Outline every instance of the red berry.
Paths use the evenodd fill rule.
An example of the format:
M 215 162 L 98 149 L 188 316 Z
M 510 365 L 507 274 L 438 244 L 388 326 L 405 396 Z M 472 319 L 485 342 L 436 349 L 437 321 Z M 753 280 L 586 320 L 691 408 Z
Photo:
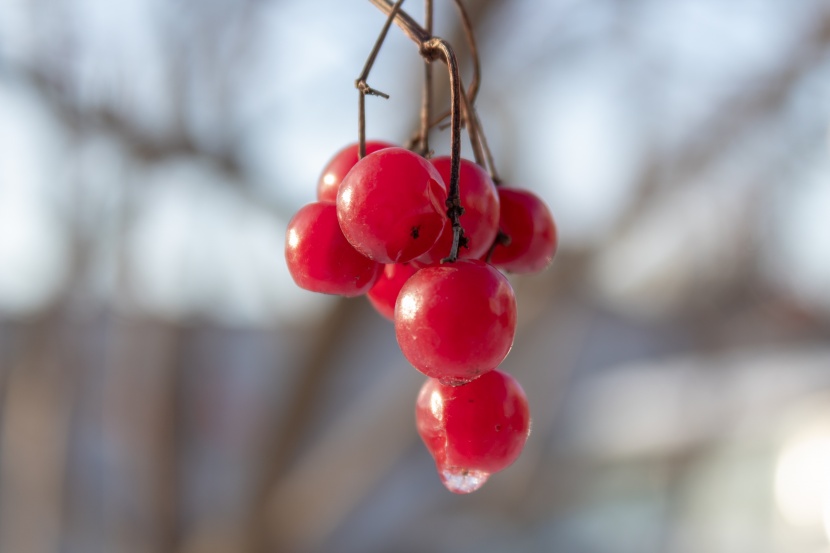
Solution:
M 337 220 L 335 204 L 328 202 L 314 202 L 305 206 L 298 211 L 289 223 L 286 235 L 285 256 L 290 273 L 299 286 L 310 291 L 348 296 L 356 296 L 366 293 L 378 279 L 382 270 L 382 265 L 367 258 L 354 249 L 344 237 Z
M 500 226 L 502 231 L 510 237 L 509 245 L 497 245 L 490 260 L 492 264 L 505 271 L 517 273 L 531 273 L 541 271 L 550 264 L 557 247 L 557 230 L 552 216 L 547 206 L 538 196 L 527 190 L 500 187 L 498 191 L 500 199 Z
M 404 355 L 415 368 L 429 376 L 451 384 L 468 382 L 498 366 L 508 353 L 512 345 L 516 325 L 517 313 L 514 293 L 507 279 L 492 266 L 478 260 L 466 260 L 421 269 L 404 284 L 398 297 L 395 310 L 395 327 L 397 339 Z
M 405 263 L 424 253 L 433 246 L 448 222 L 445 205 L 447 193 L 443 180 L 434 167 L 421 156 L 402 148 L 387 148 L 375 152 L 360 160 L 344 178 L 337 195 L 337 214 L 344 235 L 355 248 L 368 257 L 382 263 Z
M 444 485 L 456 493 L 469 493 L 481 486 L 491 474 L 505 469 L 519 457 L 530 431 L 531 421 L 527 399 L 521 387 L 513 377 L 498 370 L 494 370 L 463 386 L 447 386 L 434 379 L 428 379 L 422 387 L 416 402 L 416 423 L 419 434 L 435 460 Z
M 497 235 L 499 218 L 499 199 L 495 185 L 486 171 L 474 162 L 464 159 L 460 159 L 459 188 L 460 202 L 464 210 L 460 220 L 467 242 L 467 248 L 459 248 L 459 259 L 478 259 L 487 253 Z M 425 264 L 436 263 L 450 254 L 453 238 L 452 228 L 448 225 L 435 245 L 428 252 L 417 258 L 418 262 Z M 451 157 L 443 156 L 431 160 L 446 184 L 450 182 Z
M 367 296 L 371 303 L 379 313 L 390 320 L 394 320 L 395 303 L 403 285 L 419 269 L 409 264 L 386 264 L 376 284 L 368 291 Z
M 358 149 L 359 145 L 356 143 L 348 146 L 339 151 L 328 163 L 322 173 L 318 182 L 317 191 L 317 197 L 319 201 L 328 201 L 335 202 L 339 186 L 345 176 L 358 161 Z M 394 147 L 393 144 L 381 141 L 366 141 L 366 155 L 385 148 Z

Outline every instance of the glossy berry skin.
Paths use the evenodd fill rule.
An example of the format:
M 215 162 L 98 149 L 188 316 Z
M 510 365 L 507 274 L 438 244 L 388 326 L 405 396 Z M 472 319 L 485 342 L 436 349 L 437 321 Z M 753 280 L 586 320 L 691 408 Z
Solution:
M 337 195 L 337 213 L 341 228 L 348 241 L 364 255 L 381 263 L 405 263 L 424 253 L 432 247 L 448 224 L 445 203 L 447 195 L 445 184 L 435 168 L 421 156 L 402 148 L 386 148 L 368 155 L 358 162 L 344 178 Z
M 486 479 L 489 475 L 507 468 L 519 457 L 530 432 L 531 421 L 527 398 L 521 387 L 513 377 L 498 370 L 494 370 L 463 386 L 447 386 L 434 379 L 428 379 L 421 388 L 416 403 L 416 423 L 419 434 L 433 457 L 446 485 L 445 474 L 450 473 L 478 473 L 478 477 Z M 456 493 L 466 493 L 474 489 L 460 490 L 447 486 Z
M 449 384 L 460 384 L 468 382 L 497 367 L 509 352 L 514 338 L 517 316 L 516 301 L 511 285 L 499 271 L 483 262 L 472 259 L 423 268 L 404 284 L 398 297 L 395 310 L 395 327 L 397 340 L 404 355 L 415 368 L 428 376 Z
M 409 264 L 386 264 L 377 283 L 367 292 L 367 297 L 375 309 L 382 315 L 390 320 L 394 320 L 394 313 L 396 301 L 401 289 L 406 281 L 417 272 L 417 268 Z
M 337 220 L 335 204 L 328 202 L 314 202 L 305 206 L 298 211 L 289 223 L 286 235 L 285 256 L 289 271 L 298 286 L 311 291 L 352 297 L 364 294 L 373 286 L 380 276 L 383 266 L 361 254 L 352 247 L 344 237 Z
M 347 146 L 335 154 L 323 170 L 317 185 L 317 197 L 319 201 L 328 201 L 335 202 L 339 187 L 344 177 L 358 161 L 358 151 L 359 145 L 356 143 Z M 384 148 L 394 147 L 394 144 L 381 141 L 366 141 L 366 153 L 367 155 Z
M 512 188 L 500 187 L 498 191 L 500 198 L 500 229 L 511 238 L 508 245 L 497 245 L 490 260 L 493 265 L 505 271 L 515 273 L 532 273 L 541 271 L 550 264 L 557 248 L 558 234 L 552 215 L 544 201 L 530 191 Z
M 489 250 L 498 232 L 499 213 L 499 198 L 495 185 L 487 172 L 480 166 L 469 160 L 461 159 L 459 171 L 459 197 L 465 213 L 459 218 L 468 242 L 466 247 L 459 248 L 459 259 L 479 259 Z M 450 255 L 453 238 L 452 227 L 448 225 L 436 244 L 427 252 L 416 259 L 420 264 L 430 264 L 439 262 Z M 451 157 L 443 156 L 430 160 L 448 186 L 450 179 Z

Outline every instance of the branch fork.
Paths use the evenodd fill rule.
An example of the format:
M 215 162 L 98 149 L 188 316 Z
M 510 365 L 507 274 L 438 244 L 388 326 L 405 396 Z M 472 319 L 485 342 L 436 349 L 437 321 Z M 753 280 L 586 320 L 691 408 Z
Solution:
M 453 262 L 457 260 L 459 248 L 466 246 L 467 240 L 459 220 L 464 211 L 460 201 L 459 184 L 462 117 L 470 139 L 476 161 L 479 165 L 487 167 L 494 182 L 500 182 L 474 106 L 480 80 L 480 66 L 469 18 L 460 0 L 454 0 L 459 11 L 474 61 L 474 76 L 469 92 L 463 90 L 456 56 L 450 44 L 442 38 L 432 36 L 432 0 L 426 0 L 426 28 L 422 27 L 405 12 L 400 9 L 403 0 L 392 3 L 388 0 L 368 0 L 387 15 L 387 20 L 360 76 L 355 83 L 359 91 L 359 158 L 365 156 L 365 95 L 375 95 L 388 98 L 385 94 L 370 87 L 365 81 L 393 20 L 418 46 L 420 55 L 427 63 L 421 111 L 421 125 L 418 137 L 410 142 L 413 147 L 417 144 L 420 155 L 429 155 L 428 130 L 445 119 L 446 113 L 435 122 L 430 122 L 431 100 L 431 62 L 441 59 L 446 65 L 449 73 L 450 91 L 451 164 L 446 213 L 452 224 L 453 241 L 450 253 L 442 262 Z

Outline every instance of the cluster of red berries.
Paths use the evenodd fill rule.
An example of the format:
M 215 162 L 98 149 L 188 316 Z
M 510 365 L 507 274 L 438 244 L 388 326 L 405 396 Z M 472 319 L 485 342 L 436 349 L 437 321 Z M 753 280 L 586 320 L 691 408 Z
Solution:
M 463 226 L 456 260 L 447 258 L 459 236 L 450 223 L 447 184 L 450 180 L 450 157 L 425 158 L 412 151 L 382 142 L 366 142 L 366 156 L 359 160 L 356 143 L 340 151 L 324 170 L 317 188 L 318 201 L 304 206 L 289 223 L 286 240 L 286 260 L 296 284 L 308 290 L 351 297 L 365 294 L 380 314 L 394 321 L 397 340 L 406 359 L 427 377 L 416 402 L 417 430 L 434 458 L 443 484 L 454 493 L 469 493 L 482 485 L 489 475 L 510 466 L 520 454 L 531 428 L 527 398 L 518 383 L 508 374 L 495 370 L 511 349 L 517 321 L 516 299 L 510 283 L 499 270 L 520 273 L 536 272 L 549 265 L 557 245 L 556 227 L 547 206 L 530 191 L 496 186 L 486 170 L 472 162 L 461 158 L 458 184 Z

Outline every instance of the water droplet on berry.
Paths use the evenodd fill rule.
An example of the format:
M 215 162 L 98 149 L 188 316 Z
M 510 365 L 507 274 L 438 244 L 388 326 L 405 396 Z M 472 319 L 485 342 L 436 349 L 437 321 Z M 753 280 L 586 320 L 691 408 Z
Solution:
M 459 494 L 465 494 L 473 492 L 479 489 L 487 480 L 490 474 L 481 470 L 469 469 L 458 467 L 444 467 L 439 469 L 439 474 L 444 485 L 449 491 Z

